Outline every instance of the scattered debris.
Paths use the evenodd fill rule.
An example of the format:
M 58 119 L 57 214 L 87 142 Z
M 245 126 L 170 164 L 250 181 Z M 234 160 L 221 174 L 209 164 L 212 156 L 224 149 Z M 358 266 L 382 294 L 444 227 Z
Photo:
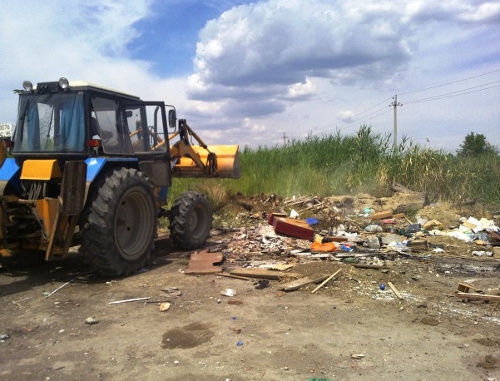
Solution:
M 85 323 L 89 325 L 94 325 L 99 323 L 99 320 L 97 318 L 93 317 L 89 317 L 85 319 Z
M 231 271 L 231 275 L 242 276 L 252 278 L 259 278 L 271 280 L 279 280 L 285 278 L 297 278 L 301 275 L 296 273 L 280 272 L 265 269 L 255 268 L 239 268 Z
M 237 279 L 249 281 L 252 280 L 251 278 L 242 276 L 235 275 L 231 274 L 219 273 L 218 276 L 222 276 Z
M 496 302 L 500 302 L 500 295 L 495 295 L 483 294 L 475 293 L 457 292 L 457 296 L 463 299 L 474 300 L 479 300 Z
M 108 303 L 109 305 L 126 303 L 130 302 L 145 301 L 151 299 L 151 297 L 142 297 L 140 298 L 135 298 L 122 300 L 114 301 Z
M 363 354 L 352 354 L 350 355 L 352 359 L 362 359 L 366 356 Z
M 219 253 L 212 253 L 208 252 L 208 249 L 198 252 L 192 253 L 188 267 L 185 271 L 185 274 L 196 275 L 208 274 L 212 274 L 222 272 L 222 268 L 219 266 L 214 266 L 214 264 L 222 262 L 224 258 L 223 254 Z
M 223 291 L 222 290 L 220 294 L 226 296 L 231 297 L 236 295 L 236 291 L 232 289 L 227 289 Z
M 269 287 L 269 280 L 263 279 L 261 281 L 260 279 L 257 283 L 253 284 L 255 285 L 255 289 L 264 289 L 268 287 Z
M 311 284 L 315 284 L 323 281 L 329 277 L 327 276 L 321 276 L 321 277 L 310 279 L 312 278 L 306 277 L 289 282 L 281 285 L 279 289 L 288 292 L 297 290 L 307 285 Z
M 69 284 L 75 280 L 80 277 L 80 274 L 79 274 L 73 278 L 69 281 L 65 283 L 51 292 L 46 294 L 44 297 L 45 297 L 45 299 L 49 298 L 50 296 L 54 294 L 61 289 Z
M 310 292 L 313 294 L 318 290 L 324 286 L 325 285 L 342 271 L 342 269 L 340 269 L 331 275 L 326 279 L 318 286 L 312 291 Z
M 182 296 L 182 291 L 181 291 L 176 287 L 165 287 L 160 290 L 164 292 L 170 297 L 178 297 Z
M 171 303 L 167 302 L 164 302 L 160 304 L 159 309 L 160 312 L 164 312 L 169 310 L 171 306 Z
M 441 322 L 437 319 L 432 317 L 425 317 L 421 320 L 423 324 L 431 326 L 436 326 Z
M 277 216 L 276 213 L 271 213 L 269 218 L 268 223 L 273 226 L 275 231 L 279 233 L 294 237 L 308 240 L 312 241 L 314 237 L 314 231 L 305 220 L 295 220 L 295 219 Z
M 392 282 L 387 282 L 389 286 L 394 293 L 397 297 L 398 299 L 402 300 L 403 298 L 403 297 L 399 292 L 395 286 L 394 286 Z
M 473 250 L 472 255 L 477 256 L 486 256 L 490 257 L 493 256 L 493 252 L 491 251 L 474 251 Z

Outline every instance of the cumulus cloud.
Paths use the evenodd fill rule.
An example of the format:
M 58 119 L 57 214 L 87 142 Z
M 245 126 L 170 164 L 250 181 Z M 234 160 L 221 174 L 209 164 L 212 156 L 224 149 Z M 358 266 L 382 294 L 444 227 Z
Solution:
M 56 80 L 62 76 L 72 80 L 81 80 L 98 83 L 135 93 L 148 98 L 161 95 L 161 99 L 165 99 L 165 89 L 176 90 L 171 92 L 176 97 L 185 86 L 185 81 L 163 80 L 149 73 L 151 62 L 130 59 L 129 50 L 142 34 L 135 26 L 136 22 L 148 17 L 152 3 L 150 0 L 56 0 L 49 2 L 4 0 L 0 14 L 0 68 L 2 74 L 0 78 L 2 121 L 15 121 L 17 98 L 12 95 L 12 90 L 20 88 L 23 80 L 28 79 L 34 82 Z M 168 101 L 174 103 L 176 99 Z M 180 96 L 177 100 L 182 101 Z
M 200 34 L 195 61 L 195 82 L 202 85 L 190 89 L 191 97 L 209 100 L 213 95 L 212 88 L 243 88 L 250 86 L 268 87 L 268 96 L 276 97 L 294 90 L 295 84 L 311 84 L 308 78 L 317 77 L 330 78 L 339 82 L 352 82 L 368 78 L 385 78 L 391 75 L 390 68 L 396 65 L 402 67 L 411 57 L 412 51 L 410 39 L 411 30 L 399 20 L 401 15 L 397 7 L 386 7 L 368 2 L 361 8 L 348 1 L 339 1 L 335 4 L 330 1 L 271 0 L 237 7 L 222 14 L 220 18 L 209 22 Z
M 479 23 L 498 19 L 500 11 L 498 2 L 445 0 L 438 3 L 432 0 L 416 0 L 404 3 L 391 1 L 368 0 L 361 2 L 357 0 L 269 0 L 235 7 L 225 12 L 217 19 L 209 21 L 201 32 L 194 61 L 195 73 L 189 78 L 188 95 L 191 99 L 208 102 L 225 100 L 232 105 L 226 108 L 235 114 L 241 111 L 244 117 L 252 109 L 254 115 L 284 111 L 291 104 L 311 99 L 315 96 L 314 78 L 325 78 L 331 81 L 332 86 L 370 84 L 375 87 L 394 84 L 400 79 L 418 49 L 416 33 L 430 21 Z M 249 107 L 249 102 L 254 103 L 255 107 Z M 243 103 L 245 107 L 238 107 L 238 103 Z
M 207 23 L 199 35 L 192 75 L 188 78 L 175 78 L 152 72 L 157 62 L 151 62 L 146 54 L 141 61 L 132 56 L 142 44 L 144 27 L 156 28 L 157 34 L 168 33 L 182 42 L 182 36 L 149 18 L 157 10 L 158 0 L 53 0 L 49 2 L 3 0 L 0 12 L 0 122 L 15 122 L 16 98 L 12 93 L 26 78 L 34 82 L 56 80 L 62 76 L 94 82 L 135 93 L 147 100 L 163 100 L 178 107 L 179 117 L 186 118 L 195 129 L 210 132 L 206 139 L 253 143 L 270 142 L 284 132 L 298 136 L 301 128 L 309 130 L 338 118 L 347 122 L 354 117 L 348 112 L 360 98 L 360 90 L 370 93 L 368 104 L 385 89 L 395 90 L 411 83 L 418 88 L 424 72 L 429 77 L 447 75 L 455 69 L 464 77 L 486 71 L 497 61 L 498 45 L 494 39 L 500 23 L 500 2 L 479 0 L 395 0 L 263 0 L 238 6 L 243 0 L 204 1 L 208 6 L 226 11 Z M 182 0 L 193 8 L 203 0 Z
M 349 123 L 354 121 L 355 115 L 353 111 L 347 110 L 343 110 L 345 111 L 340 111 L 337 115 L 338 119 L 339 119 L 344 122 Z

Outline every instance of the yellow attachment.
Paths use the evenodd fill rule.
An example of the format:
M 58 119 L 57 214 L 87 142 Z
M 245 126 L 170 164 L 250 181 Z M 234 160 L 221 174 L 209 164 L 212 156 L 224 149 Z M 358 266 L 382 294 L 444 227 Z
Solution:
M 52 233 L 56 218 L 59 211 L 59 199 L 44 199 L 36 200 L 36 212 L 39 218 L 43 223 L 43 227 L 45 234 L 48 238 Z
M 57 160 L 26 160 L 23 164 L 21 175 L 21 180 L 50 180 L 54 178 L 61 178 L 62 176 Z
M 212 152 L 216 154 L 217 162 L 217 173 L 211 176 L 207 176 L 203 169 L 198 166 L 193 159 L 183 156 L 179 160 L 174 167 L 174 173 L 177 172 L 182 177 L 208 177 L 231 178 L 240 178 L 240 171 L 238 151 L 238 145 L 219 145 L 217 146 L 208 146 L 206 150 L 200 146 L 191 146 L 191 147 L 199 157 L 202 163 L 206 164 L 209 152 Z

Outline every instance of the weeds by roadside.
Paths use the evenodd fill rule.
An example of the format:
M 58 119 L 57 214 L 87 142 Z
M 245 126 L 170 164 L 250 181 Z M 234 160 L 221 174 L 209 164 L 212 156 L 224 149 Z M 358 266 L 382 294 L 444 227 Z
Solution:
M 496 153 L 492 153 L 475 156 L 456 156 L 440 150 L 425 148 L 403 139 L 395 153 L 392 147 L 390 135 L 383 135 L 373 132 L 370 126 L 361 126 L 355 136 L 345 136 L 338 132 L 331 135 L 311 136 L 304 140 L 294 140 L 282 147 L 260 147 L 256 149 L 245 148 L 240 154 L 242 173 L 241 179 L 236 181 L 224 179 L 176 179 L 170 199 L 174 200 L 179 194 L 188 189 L 203 191 L 208 194 L 216 210 L 222 208 L 228 195 L 240 193 L 245 195 L 274 194 L 289 196 L 296 194 L 305 194 L 323 196 L 362 192 L 380 196 L 388 194 L 392 183 L 397 182 L 415 190 L 428 193 L 430 201 L 474 199 L 492 205 L 500 205 L 500 156 Z

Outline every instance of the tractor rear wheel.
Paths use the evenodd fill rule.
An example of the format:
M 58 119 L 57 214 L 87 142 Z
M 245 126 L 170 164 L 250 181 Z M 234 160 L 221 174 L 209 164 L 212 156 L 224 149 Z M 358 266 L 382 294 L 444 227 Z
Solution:
M 171 235 L 174 243 L 183 248 L 188 250 L 200 248 L 206 241 L 212 227 L 212 211 L 210 203 L 207 197 L 203 194 L 191 191 L 182 194 L 176 201 L 169 214 Z
M 85 213 L 86 218 L 83 224 L 81 249 L 88 258 L 91 265 L 102 275 L 113 276 L 125 276 L 142 268 L 149 257 L 154 245 L 154 240 L 157 233 L 157 211 L 152 188 L 144 174 L 136 169 L 120 168 L 112 171 L 97 183 L 94 192 L 90 192 L 91 198 L 87 204 L 88 209 Z

